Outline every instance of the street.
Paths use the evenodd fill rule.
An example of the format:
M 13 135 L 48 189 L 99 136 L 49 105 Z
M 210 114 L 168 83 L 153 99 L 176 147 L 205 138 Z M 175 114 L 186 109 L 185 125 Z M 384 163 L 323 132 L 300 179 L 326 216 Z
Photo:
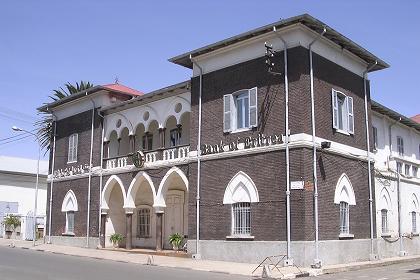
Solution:
M 363 269 L 355 271 L 346 272 L 335 274 L 322 275 L 313 279 L 322 279 L 353 280 L 364 280 L 362 279 L 371 280 L 409 280 L 420 279 L 420 264 L 417 260 L 417 262 L 406 262 L 404 263 L 385 266 L 367 269 Z M 311 279 L 310 277 L 305 279 Z
M 117 280 L 122 279 L 126 280 L 143 279 L 151 280 L 156 279 L 172 279 L 170 280 L 185 279 L 215 280 L 222 279 L 249 279 L 249 277 L 238 276 L 220 273 L 203 272 L 185 269 L 171 268 L 131 264 L 114 261 L 98 260 L 90 258 L 63 255 L 16 248 L 0 247 L 0 280 L 71 280 L 95 279 L 106 280 Z

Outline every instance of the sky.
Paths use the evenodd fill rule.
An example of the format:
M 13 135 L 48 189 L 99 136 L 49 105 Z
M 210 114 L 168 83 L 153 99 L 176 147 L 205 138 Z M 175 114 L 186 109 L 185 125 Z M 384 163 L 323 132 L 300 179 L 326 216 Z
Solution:
M 349 1 L 299 1 L 274 1 L 220 0 L 204 1 L 197 0 L 183 1 L 140 1 L 78 0 L 66 1 L 56 0 L 46 1 L 4 0 L 0 7 L 0 96 L 4 99 L 0 104 L 0 155 L 36 158 L 38 154 L 37 144 L 33 136 L 9 138 L 20 134 L 10 129 L 14 125 L 33 131 L 33 122 L 39 118 L 35 109 L 49 100 L 48 95 L 67 82 L 86 80 L 98 85 L 113 83 L 117 77 L 119 83 L 147 92 L 190 79 L 192 72 L 188 69 L 171 63 L 166 60 L 180 54 L 278 20 L 305 13 L 309 13 L 362 46 L 391 65 L 388 69 L 370 74 L 372 98 L 377 101 L 409 117 L 420 113 L 419 91 L 418 86 L 420 58 L 420 1 Z

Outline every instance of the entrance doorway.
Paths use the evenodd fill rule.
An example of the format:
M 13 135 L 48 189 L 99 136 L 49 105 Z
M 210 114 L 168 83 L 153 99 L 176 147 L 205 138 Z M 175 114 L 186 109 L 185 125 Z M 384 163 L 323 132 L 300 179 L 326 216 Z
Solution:
M 184 236 L 184 218 L 185 198 L 184 191 L 178 190 L 169 190 L 167 193 L 165 201 L 166 201 L 166 206 L 164 216 L 165 221 L 164 224 L 164 249 L 172 249 L 172 245 L 168 241 L 171 234 L 178 233 Z

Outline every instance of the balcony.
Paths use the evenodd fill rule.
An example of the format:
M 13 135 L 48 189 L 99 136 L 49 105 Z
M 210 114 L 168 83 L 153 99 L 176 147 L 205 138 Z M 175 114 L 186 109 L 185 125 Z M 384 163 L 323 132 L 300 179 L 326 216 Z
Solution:
M 189 145 L 178 146 L 164 149 L 160 149 L 149 151 L 144 151 L 144 166 L 152 166 L 155 164 L 168 162 L 167 163 L 175 162 L 179 160 L 188 158 L 190 149 Z M 130 166 L 134 166 L 130 155 L 121 155 L 116 157 L 104 158 L 104 168 L 107 169 L 124 168 Z

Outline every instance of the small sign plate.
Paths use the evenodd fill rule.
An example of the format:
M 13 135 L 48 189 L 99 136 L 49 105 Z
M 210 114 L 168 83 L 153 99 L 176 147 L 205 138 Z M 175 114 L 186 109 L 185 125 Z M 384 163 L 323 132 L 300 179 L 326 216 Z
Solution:
M 291 185 L 290 186 L 291 190 L 295 190 L 304 189 L 304 181 L 291 181 Z

